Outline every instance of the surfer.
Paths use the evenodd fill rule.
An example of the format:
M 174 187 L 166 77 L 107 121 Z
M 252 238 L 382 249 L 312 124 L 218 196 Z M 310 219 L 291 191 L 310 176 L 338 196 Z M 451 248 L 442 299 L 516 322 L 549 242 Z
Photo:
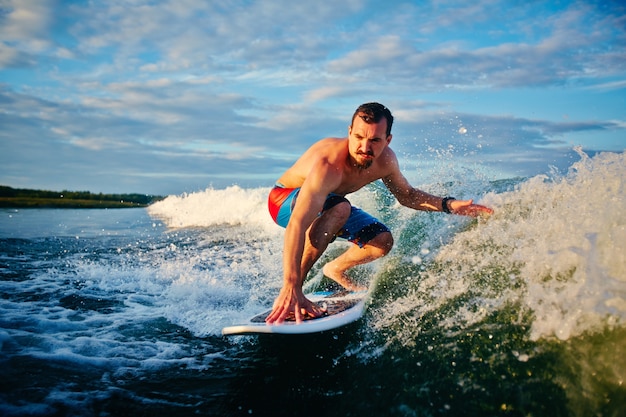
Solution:
M 281 323 L 292 313 L 298 323 L 306 316 L 319 317 L 325 312 L 305 297 L 302 287 L 308 272 L 335 238 L 344 238 L 356 244 L 322 268 L 324 274 L 349 290 L 364 289 L 345 274 L 350 268 L 373 261 L 389 253 L 393 245 L 393 238 L 390 230 L 373 216 L 351 205 L 345 196 L 380 178 L 401 205 L 418 210 L 443 212 L 472 216 L 492 214 L 491 208 L 475 204 L 470 200 L 459 200 L 449 197 L 438 197 L 412 187 L 400 171 L 397 157 L 390 147 L 393 117 L 389 109 L 378 103 L 367 103 L 358 107 L 353 115 L 347 138 L 325 138 L 312 145 L 279 179 L 270 193 L 268 202 L 270 213 L 276 223 L 286 228 L 283 255 L 283 285 L 265 322 Z

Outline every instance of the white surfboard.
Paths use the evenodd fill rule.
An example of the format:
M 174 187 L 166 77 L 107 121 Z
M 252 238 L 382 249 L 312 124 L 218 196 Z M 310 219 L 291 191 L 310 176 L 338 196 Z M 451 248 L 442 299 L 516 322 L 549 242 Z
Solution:
M 326 308 L 326 314 L 318 318 L 308 318 L 297 324 L 294 318 L 290 317 L 281 324 L 266 324 L 265 319 L 271 313 L 270 309 L 253 317 L 243 324 L 226 327 L 222 329 L 222 335 L 265 334 L 303 334 L 321 332 L 337 328 L 358 320 L 364 313 L 366 302 L 367 291 L 353 292 L 343 291 L 339 292 L 316 292 L 307 295 L 307 298 L 321 306 Z

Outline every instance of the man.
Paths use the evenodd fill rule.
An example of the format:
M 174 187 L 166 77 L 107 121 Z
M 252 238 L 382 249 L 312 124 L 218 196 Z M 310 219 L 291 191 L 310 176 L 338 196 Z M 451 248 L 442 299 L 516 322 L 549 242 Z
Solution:
M 473 204 L 472 200 L 465 201 L 438 197 L 412 187 L 400 171 L 396 156 L 390 147 L 393 117 L 386 107 L 378 103 L 367 103 L 360 106 L 353 115 L 347 138 L 325 138 L 314 144 L 281 176 L 270 194 L 268 202 L 271 216 L 278 224 L 286 228 L 283 257 L 283 286 L 266 321 L 270 323 L 281 323 L 292 313 L 298 323 L 308 316 L 319 317 L 325 312 L 305 297 L 302 288 L 304 280 L 313 265 L 336 237 L 347 239 L 356 244 L 322 268 L 324 274 L 349 290 L 362 289 L 346 275 L 346 271 L 355 266 L 373 261 L 389 253 L 393 244 L 393 238 L 388 228 L 369 214 L 351 205 L 345 196 L 372 182 L 380 179 L 402 205 L 418 210 L 442 212 L 474 216 L 493 213 L 490 208 Z

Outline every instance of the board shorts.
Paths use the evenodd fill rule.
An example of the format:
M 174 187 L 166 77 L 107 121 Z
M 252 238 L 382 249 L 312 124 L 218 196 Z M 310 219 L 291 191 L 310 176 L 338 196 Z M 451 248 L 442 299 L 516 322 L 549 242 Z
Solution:
M 351 206 L 351 213 L 346 223 L 342 228 L 335 236 L 349 241 L 362 247 L 377 235 L 384 232 L 391 232 L 388 228 L 377 219 L 366 212 L 356 207 Z M 268 199 L 268 206 L 271 217 L 280 227 L 286 227 L 290 219 L 300 188 L 286 188 L 278 183 L 270 192 Z M 350 202 L 343 196 L 331 193 L 327 198 L 320 214 L 343 202 Z

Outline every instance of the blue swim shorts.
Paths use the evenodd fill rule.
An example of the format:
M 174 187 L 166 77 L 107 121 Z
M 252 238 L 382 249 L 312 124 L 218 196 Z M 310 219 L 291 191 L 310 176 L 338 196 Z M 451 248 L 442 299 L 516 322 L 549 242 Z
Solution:
M 356 207 L 351 206 L 351 213 L 346 223 L 335 236 L 354 243 L 362 247 L 368 242 L 380 233 L 391 231 L 377 219 L 366 212 Z M 279 225 L 283 227 L 287 226 L 299 192 L 300 188 L 285 188 L 280 185 L 276 185 L 270 192 L 268 200 L 268 207 L 273 220 Z M 330 209 L 341 202 L 349 202 L 345 197 L 335 194 L 330 194 L 327 198 L 322 211 L 323 212 Z

